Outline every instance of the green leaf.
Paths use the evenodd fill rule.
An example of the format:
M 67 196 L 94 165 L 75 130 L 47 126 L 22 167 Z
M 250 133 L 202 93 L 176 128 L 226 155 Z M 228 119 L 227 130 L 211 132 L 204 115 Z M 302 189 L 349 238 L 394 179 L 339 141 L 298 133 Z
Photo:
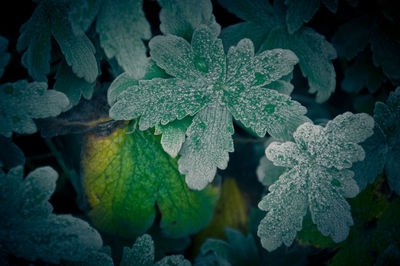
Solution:
M 385 77 L 380 69 L 376 68 L 368 57 L 360 55 L 357 58 L 354 63 L 349 66 L 345 71 L 345 77 L 343 80 L 341 85 L 343 90 L 350 93 L 359 93 L 365 86 L 371 94 L 375 93 L 382 85 L 385 81 Z
M 10 169 L 19 165 L 24 165 L 25 163 L 25 157 L 23 151 L 10 139 L 0 135 L 0 148 L 1 146 L 0 155 L 0 167 L 3 167 L 7 169 Z
M 382 67 L 383 72 L 390 78 L 395 80 L 400 79 L 400 50 L 399 35 L 400 33 L 398 28 L 396 28 L 391 31 L 387 29 L 382 25 L 374 31 L 371 37 L 370 43 L 373 54 L 372 58 L 373 62 L 376 67 Z
M 153 224 L 156 214 L 155 205 L 156 203 L 161 213 L 160 226 L 165 236 L 176 238 L 183 237 L 196 232 L 203 228 L 211 219 L 218 196 L 219 188 L 210 186 L 203 191 L 190 191 L 185 183 L 184 178 L 178 171 L 176 161 L 163 151 L 160 143 L 160 139 L 147 131 L 131 131 L 135 128 L 130 127 L 118 128 L 108 136 L 98 136 L 94 134 L 87 135 L 83 152 L 82 164 L 83 174 L 83 185 L 90 204 L 92 208 L 89 212 L 89 216 L 94 225 L 102 231 L 128 238 L 135 237 L 145 232 Z
M 295 53 L 299 60 L 300 68 L 303 74 L 308 80 L 310 88 L 309 93 L 317 93 L 316 101 L 319 103 L 326 101 L 335 90 L 336 82 L 336 75 L 333 65 L 331 61 L 337 57 L 334 47 L 321 35 L 312 29 L 307 27 L 302 27 L 290 34 L 286 26 L 285 19 L 288 15 L 282 1 L 274 1 L 273 8 L 268 1 L 251 1 L 241 0 L 229 1 L 220 0 L 222 5 L 235 14 L 247 22 L 232 25 L 223 30 L 221 35 L 226 49 L 230 46 L 244 37 L 252 39 L 259 53 L 265 50 L 277 48 L 290 49 Z M 303 1 L 292 1 L 291 4 L 303 3 Z M 306 8 L 313 6 L 308 3 L 303 5 Z
M 238 120 L 262 136 L 267 132 L 282 139 L 290 136 L 297 126 L 308 119 L 304 116 L 306 109 L 286 95 L 278 92 L 279 89 L 287 93 L 287 84 L 273 84 L 273 82 L 286 77 L 292 70 L 298 59 L 291 51 L 279 49 L 264 52 L 254 57 L 253 43 L 247 39 L 241 40 L 237 47 L 231 47 L 226 58 L 221 42 L 209 28 L 202 26 L 194 31 L 191 44 L 181 37 L 171 35 L 154 37 L 150 42 L 150 53 L 154 61 L 173 78 L 165 79 L 140 80 L 137 86 L 127 80 L 116 81 L 117 85 L 111 85 L 114 91 L 122 91 L 110 111 L 110 117 L 119 120 L 130 120 L 140 117 L 139 128 L 143 130 L 159 125 L 165 125 L 176 119 L 180 120 L 187 116 L 194 116 L 192 125 L 186 134 L 191 143 L 183 146 L 179 163 L 181 172 L 188 175 L 186 179 L 191 188 L 200 189 L 213 180 L 217 168 L 224 169 L 228 160 L 227 152 L 232 150 L 231 146 L 233 130 L 229 129 L 231 114 Z M 222 138 L 224 143 L 218 145 L 205 140 Z M 217 121 L 224 124 L 215 127 L 206 125 L 217 125 Z M 270 85 L 272 89 L 262 87 Z M 217 128 L 223 129 L 219 133 Z
M 211 252 L 221 259 L 225 260 L 232 265 L 261 265 L 261 260 L 254 238 L 250 233 L 246 236 L 239 231 L 232 228 L 226 227 L 225 229 L 227 240 L 227 242 L 219 239 L 208 238 L 203 244 L 201 248 L 201 255 L 198 257 L 204 257 Z
M 365 158 L 363 161 L 354 163 L 352 169 L 355 174 L 353 178 L 356 180 L 360 190 L 364 190 L 368 183 L 373 183 L 377 176 L 382 173 L 384 168 L 387 158 L 388 147 L 386 143 L 386 138 L 379 125 L 375 124 L 374 130 L 374 134 L 369 138 L 361 144 L 365 152 Z
M 218 0 L 218 2 L 230 12 L 234 14 L 241 19 L 245 21 L 250 21 L 256 24 L 261 24 L 269 28 L 274 25 L 281 23 L 285 23 L 283 19 L 276 15 L 276 11 L 272 6 L 269 1 L 259 0 L 247 1 L 249 0 Z
M 8 40 L 2 36 L 0 36 L 0 78 L 2 77 L 6 66 L 7 66 L 9 62 L 11 57 L 10 53 L 8 53 L 6 52 L 8 45 Z
M 128 266 L 132 265 L 139 266 L 164 265 L 189 266 L 192 264 L 181 255 L 175 255 L 167 256 L 162 259 L 156 263 L 154 263 L 154 243 L 150 235 L 145 234 L 137 238 L 132 248 L 124 247 L 123 254 L 120 266 Z
M 7 252 L 19 257 L 33 261 L 38 259 L 57 264 L 62 260 L 69 261 L 83 261 L 87 259 L 89 253 L 99 250 L 102 246 L 102 241 L 99 233 L 92 228 L 85 221 L 75 218 L 70 215 L 57 215 L 52 213 L 52 206 L 48 201 L 56 186 L 57 173 L 51 167 L 42 167 L 36 169 L 23 179 L 23 167 L 19 166 L 10 170 L 7 175 L 0 173 L 0 214 L 8 219 L 2 219 L 0 223 L 0 239 L 3 247 Z
M 284 167 L 280 167 L 276 166 L 269 160 L 264 156 L 260 159 L 260 160 L 259 164 L 257 168 L 257 176 L 259 181 L 265 186 L 269 186 L 276 182 L 278 180 L 279 176 L 283 174 L 286 170 L 286 168 Z
M 143 77 L 148 61 L 146 54 L 146 48 L 143 41 L 151 38 L 151 31 L 149 22 L 148 22 L 142 9 L 142 0 L 125 0 L 121 1 L 103 0 L 96 24 L 96 30 L 100 37 L 100 43 L 107 57 L 111 59 L 115 57 L 121 67 L 128 73 L 137 79 Z
M 0 133 L 8 137 L 12 136 L 12 131 L 22 134 L 31 134 L 36 132 L 37 130 L 36 126 L 32 119 L 35 118 L 44 118 L 59 115 L 69 104 L 68 98 L 63 93 L 52 90 L 47 90 L 47 84 L 43 82 L 35 82 L 29 83 L 25 80 L 21 80 L 14 83 L 7 83 L 0 85 Z
M 210 0 L 202 0 L 198 1 L 194 0 L 185 1 L 173 0 L 158 0 L 158 2 L 162 8 L 160 12 L 160 22 L 161 20 L 160 28 L 161 32 L 166 35 L 169 34 L 180 36 L 189 41 L 191 40 L 194 30 L 201 25 L 207 25 L 214 33 L 217 37 L 219 34 L 221 29 L 220 25 L 216 21 L 214 16 L 212 13 L 212 4 Z
M 74 32 L 79 32 L 80 30 L 87 31 L 97 16 L 101 6 L 103 0 L 89 0 L 85 1 L 77 0 L 68 0 L 69 8 L 68 18 Z
M 83 79 L 78 77 L 73 73 L 71 68 L 63 60 L 59 66 L 55 78 L 56 80 L 53 89 L 60 92 L 64 93 L 68 97 L 70 104 L 66 108 L 67 110 L 78 104 L 82 96 L 86 99 L 90 100 L 93 94 L 94 89 L 95 85 L 95 82 L 90 83 Z
M 400 181 L 398 173 L 399 173 L 400 167 L 399 160 L 400 162 L 400 152 L 398 148 L 400 141 L 400 86 L 393 92 L 391 92 L 386 102 L 386 104 L 381 102 L 377 102 L 375 106 L 374 113 L 374 118 L 376 122 L 380 127 L 383 131 L 386 136 L 386 141 L 387 149 L 385 165 L 385 172 L 387 176 L 390 187 L 400 196 Z M 375 149 L 373 153 L 377 152 Z
M 289 33 L 292 34 L 302 27 L 303 23 L 309 22 L 318 10 L 320 5 L 319 0 L 313 0 L 309 1 L 305 0 L 285 0 L 285 3 L 288 7 L 286 17 L 286 21 Z
M 370 17 L 364 16 L 360 16 L 362 17 L 355 18 L 340 26 L 339 26 L 337 31 L 332 38 L 332 42 L 337 50 L 338 55 L 347 59 L 348 60 L 355 58 L 357 54 L 364 50 L 369 42 L 371 32 L 372 22 Z
M 179 171 L 185 175 L 186 182 L 190 188 L 200 190 L 213 180 L 218 166 L 219 169 L 225 169 L 229 160 L 228 152 L 234 152 L 232 136 L 234 132 L 231 116 L 227 108 L 215 103 L 208 105 L 195 116 L 192 123 L 187 131 L 187 139 L 184 143 L 180 153 L 181 156 L 178 162 L 179 166 Z
M 374 122 L 372 118 L 365 114 L 353 114 L 348 112 L 338 116 L 327 124 L 325 128 L 307 122 L 300 126 L 293 135 L 295 142 L 278 143 L 273 141 L 266 149 L 267 158 L 277 166 L 292 168 L 281 175 L 278 181 L 268 188 L 270 193 L 265 196 L 259 204 L 259 208 L 268 212 L 258 227 L 258 235 L 264 248 L 270 251 L 275 250 L 283 243 L 288 247 L 293 241 L 297 232 L 301 230 L 303 218 L 309 208 L 313 221 L 324 236 L 331 236 L 334 242 L 343 241 L 348 236 L 349 228 L 353 223 L 349 205 L 345 199 L 356 196 L 359 191 L 357 184 L 352 178 L 355 173 L 345 168 L 350 168 L 354 162 L 363 160 L 365 155 L 361 146 L 357 144 L 372 135 Z
M 28 70 L 33 79 L 39 81 L 47 81 L 46 75 L 50 74 L 51 42 L 51 36 L 54 37 L 65 57 L 67 63 L 72 67 L 72 71 L 79 77 L 84 79 L 89 82 L 94 82 L 98 74 L 98 69 L 96 59 L 94 55 L 95 49 L 92 43 L 82 30 L 77 29 L 73 30 L 68 19 L 68 10 L 66 4 L 61 1 L 44 0 L 39 3 L 30 19 L 21 28 L 21 34 L 18 40 L 17 48 L 20 52 L 26 49 L 22 59 L 22 63 Z
M 162 124 L 156 126 L 155 134 L 157 135 L 162 134 L 161 140 L 161 144 L 164 150 L 173 158 L 177 156 L 180 150 L 185 139 L 186 131 L 192 122 L 192 120 L 190 117 L 186 117 L 181 120 L 176 120 L 166 125 L 160 125 Z

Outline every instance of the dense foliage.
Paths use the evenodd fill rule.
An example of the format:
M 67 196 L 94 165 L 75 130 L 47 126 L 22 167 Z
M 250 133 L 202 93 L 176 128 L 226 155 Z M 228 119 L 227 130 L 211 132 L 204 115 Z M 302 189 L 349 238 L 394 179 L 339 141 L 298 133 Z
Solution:
M 306 1 L 272 0 L 36 0 L 17 7 L 0 3 L 2 12 L 21 14 L 1 23 L 0 40 L 0 213 L 0 264 L 135 265 L 301 265 L 314 264 L 347 265 L 385 265 L 398 263 L 400 256 L 400 25 L 394 0 L 359 1 L 319 0 Z

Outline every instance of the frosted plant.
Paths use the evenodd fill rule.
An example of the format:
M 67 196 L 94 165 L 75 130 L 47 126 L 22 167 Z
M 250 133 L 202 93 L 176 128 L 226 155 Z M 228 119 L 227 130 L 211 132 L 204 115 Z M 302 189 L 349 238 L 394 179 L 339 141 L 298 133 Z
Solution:
M 258 230 L 258 235 L 264 248 L 270 251 L 274 250 L 284 243 L 287 247 L 292 243 L 296 235 L 297 231 L 301 230 L 303 218 L 309 209 L 314 222 L 323 235 L 332 237 L 335 242 L 343 241 L 349 233 L 349 228 L 353 223 L 349 205 L 345 199 L 356 196 L 359 191 L 357 184 L 353 179 L 354 173 L 346 168 L 351 168 L 353 162 L 362 161 L 365 156 L 364 151 L 358 143 L 363 141 L 373 134 L 374 120 L 366 114 L 353 114 L 348 112 L 338 116 L 327 124 L 325 128 L 307 122 L 300 126 L 293 135 L 295 142 L 271 143 L 266 150 L 267 158 L 277 166 L 291 168 L 282 174 L 279 178 L 269 189 L 270 193 L 265 196 L 259 204 L 259 208 L 268 212 L 260 224 Z
M 37 128 L 32 118 L 44 118 L 59 115 L 69 104 L 69 100 L 63 93 L 53 90 L 47 90 L 47 84 L 43 82 L 33 82 L 29 83 L 25 80 L 21 80 L 14 83 L 7 83 L 0 85 L 0 134 L 10 137 L 13 131 L 22 134 L 31 134 L 37 132 Z
M 130 120 L 140 116 L 139 129 L 144 130 L 160 124 L 165 125 L 177 119 L 180 120 L 187 116 L 195 116 L 186 133 L 187 138 L 180 151 L 179 168 L 180 172 L 186 175 L 186 181 L 190 188 L 202 189 L 214 178 L 217 167 L 221 169 L 227 168 L 228 153 L 233 151 L 232 133 L 233 134 L 232 116 L 261 136 L 267 133 L 280 139 L 289 138 L 297 126 L 308 119 L 304 116 L 306 109 L 286 95 L 279 92 L 280 89 L 287 91 L 286 81 L 274 82 L 290 73 L 297 62 L 297 58 L 291 51 L 279 49 L 267 51 L 255 56 L 253 44 L 248 38 L 242 40 L 225 55 L 221 40 L 216 37 L 215 33 L 206 27 L 199 27 L 193 34 L 191 45 L 183 38 L 171 35 L 154 37 L 149 43 L 151 58 L 173 78 L 166 79 L 154 78 L 150 80 L 140 80 L 137 85 L 128 86 L 118 96 L 110 110 L 110 117 L 119 120 Z M 116 87 L 112 83 L 110 90 L 115 92 Z

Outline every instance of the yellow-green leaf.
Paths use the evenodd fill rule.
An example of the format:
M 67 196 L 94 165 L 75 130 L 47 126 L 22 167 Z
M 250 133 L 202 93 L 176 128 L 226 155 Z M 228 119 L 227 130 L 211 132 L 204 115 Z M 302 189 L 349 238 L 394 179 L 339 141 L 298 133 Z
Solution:
M 118 128 L 108 136 L 100 136 L 93 134 L 87 135 L 83 149 L 82 167 L 83 173 L 83 185 L 90 204 L 92 208 L 89 212 L 89 216 L 93 224 L 102 231 L 124 237 L 135 237 L 145 232 L 153 223 L 156 216 L 156 204 L 161 213 L 160 227 L 165 235 L 174 238 L 186 236 L 197 232 L 207 225 L 212 217 L 215 205 L 219 196 L 219 187 L 209 185 L 204 191 L 191 191 L 187 186 L 183 175 L 178 172 L 176 160 L 164 152 L 160 144 L 160 137 L 155 136 L 148 131 L 133 131 L 131 125 L 124 128 Z

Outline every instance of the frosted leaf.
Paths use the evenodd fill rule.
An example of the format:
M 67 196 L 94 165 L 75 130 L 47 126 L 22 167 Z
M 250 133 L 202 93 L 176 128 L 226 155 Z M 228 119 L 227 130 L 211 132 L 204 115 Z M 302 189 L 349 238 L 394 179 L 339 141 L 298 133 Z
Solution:
M 16 166 L 25 164 L 25 157 L 23 152 L 16 144 L 12 142 L 12 140 L 1 135 L 0 136 L 0 148 L 1 146 L 0 155 L 0 167 L 3 167 L 7 169 L 10 169 Z
M 233 141 L 231 136 L 234 132 L 231 116 L 226 107 L 213 103 L 208 105 L 195 116 L 192 123 L 186 132 L 187 138 L 180 152 L 181 157 L 178 162 L 180 172 L 186 175 L 186 182 L 190 188 L 200 190 L 204 188 L 207 184 L 213 180 L 216 173 L 217 168 L 222 169 L 226 169 L 229 158 L 228 152 L 234 152 Z
M 264 186 L 269 186 L 276 182 L 281 174 L 282 174 L 286 171 L 286 167 L 279 167 L 274 165 L 267 157 L 263 156 L 261 158 L 258 166 L 256 172 L 258 179 Z
M 0 36 L 0 78 L 1 78 L 4 72 L 5 68 L 8 64 L 11 57 L 10 53 L 8 53 L 6 52 L 8 45 L 8 40 L 2 36 Z
M 249 91 L 226 93 L 228 100 L 228 107 L 235 119 L 239 120 L 247 127 L 251 128 L 260 136 L 264 136 L 266 132 L 277 139 L 290 139 L 292 134 L 298 126 L 308 120 L 304 115 L 308 110 L 296 101 L 291 100 L 290 96 L 278 93 L 277 91 L 266 88 L 258 88 L 257 90 Z
M 320 103 L 326 101 L 335 90 L 336 80 L 335 70 L 331 61 L 337 57 L 336 52 L 333 46 L 326 40 L 324 36 L 319 34 L 312 29 L 307 27 L 302 27 L 290 35 L 286 28 L 285 18 L 288 15 L 282 1 L 274 1 L 274 5 L 272 8 L 268 1 L 248 1 L 244 0 L 226 1 L 220 0 L 222 5 L 235 14 L 247 22 L 241 23 L 230 26 L 223 30 L 221 35 L 226 45 L 225 49 L 232 45 L 233 40 L 237 41 L 244 37 L 252 39 L 258 52 L 276 48 L 290 49 L 297 55 L 302 73 L 308 80 L 310 87 L 309 93 L 317 93 L 316 101 Z M 302 3 L 305 1 L 291 1 L 292 4 Z M 308 1 L 304 8 L 310 7 Z M 263 5 L 268 6 L 268 8 L 262 9 Z
M 221 240 L 222 239 L 207 238 L 203 243 L 200 250 L 200 255 L 196 258 L 196 262 L 199 260 L 205 259 L 210 253 L 215 255 L 221 261 L 227 261 L 231 265 L 261 265 L 261 259 L 254 239 L 252 234 L 249 234 L 246 236 L 239 231 L 235 229 L 229 227 L 225 227 L 225 230 L 227 241 Z M 225 265 L 223 264 L 216 264 L 219 265 Z
M 332 121 L 329 121 L 325 128 L 326 128 L 326 133 L 334 136 L 334 137 L 347 142 L 353 142 L 358 143 L 363 141 L 373 134 L 374 121 L 372 117 L 367 114 L 363 113 L 359 114 L 353 114 L 349 112 L 344 113 L 344 114 L 336 116 Z
M 19 257 L 33 261 L 38 259 L 48 262 L 58 264 L 61 260 L 68 261 L 85 261 L 90 253 L 94 252 L 100 249 L 102 245 L 102 241 L 99 233 L 90 227 L 88 223 L 80 219 L 75 218 L 70 215 L 58 215 L 52 214 L 52 206 L 48 201 L 56 186 L 57 173 L 51 167 L 44 167 L 38 168 L 32 172 L 24 179 L 22 165 L 10 170 L 7 175 L 0 173 L 1 192 L 0 201 L 0 214 L 5 216 L 8 219 L 0 221 L 0 239 L 3 247 L 7 252 Z
M 126 0 L 120 1 L 104 0 L 97 18 L 96 29 L 100 37 L 100 43 L 107 57 L 111 59 L 115 57 L 121 67 L 136 79 L 143 77 L 148 61 L 146 54 L 146 48 L 142 40 L 150 39 L 151 35 L 150 25 L 146 19 L 145 15 L 142 9 L 142 0 Z
M 278 80 L 267 85 L 266 87 L 270 89 L 276 90 L 278 92 L 289 96 L 293 92 L 294 86 L 289 82 L 282 80 Z
M 299 65 L 303 74 L 308 80 L 310 88 L 309 93 L 317 93 L 316 97 L 316 101 L 320 103 L 326 101 L 335 90 L 336 80 L 336 74 L 331 60 L 336 59 L 336 52 L 332 45 L 326 40 L 324 36 L 319 34 L 309 27 L 303 27 L 293 35 L 288 34 L 285 29 L 279 28 L 270 31 L 270 33 L 261 46 L 260 50 L 270 49 L 279 47 L 292 50 L 299 57 Z
M 278 142 L 273 142 L 266 148 L 266 155 L 269 160 L 273 162 L 275 166 L 288 167 L 293 167 L 303 161 L 309 159 L 306 157 L 304 157 L 303 152 L 295 143 L 291 142 L 280 143 Z
M 348 60 L 355 58 L 358 53 L 364 50 L 367 45 L 369 41 L 371 30 L 372 24 L 372 20 L 366 16 L 363 16 L 353 19 L 346 23 L 340 26 L 337 31 L 332 38 L 332 42 L 337 50 L 339 56 L 347 59 Z
M 140 130 L 144 130 L 154 126 L 160 123 L 165 124 L 176 119 L 181 119 L 188 115 L 193 115 L 199 111 L 203 106 L 207 92 L 202 90 L 202 84 L 190 83 L 184 80 L 174 79 L 162 79 L 157 78 L 150 80 L 140 80 L 138 85 L 131 86 L 119 95 L 116 102 L 110 109 L 110 117 L 119 120 L 131 120 L 141 115 L 139 126 Z
M 85 1 L 77 0 L 68 0 L 69 5 L 69 9 L 68 18 L 75 33 L 81 31 L 79 30 L 87 31 L 93 22 L 97 15 L 100 9 L 102 2 L 101 0 L 89 0 Z
M 228 51 L 230 47 L 236 45 L 241 39 L 246 38 L 251 39 L 254 45 L 255 51 L 258 51 L 262 42 L 265 38 L 267 34 L 266 26 L 264 25 L 257 24 L 250 22 L 242 22 L 223 28 L 220 37 L 222 39 L 224 47 L 226 52 Z
M 183 38 L 171 35 L 154 37 L 149 43 L 152 59 L 172 78 L 164 79 L 140 80 L 136 86 L 123 76 L 111 85 L 109 100 L 114 103 L 110 110 L 110 116 L 115 119 L 124 120 L 129 120 L 140 117 L 139 126 L 141 130 L 160 125 L 165 125 L 176 119 L 180 120 L 187 116 L 194 116 L 195 124 L 205 119 L 205 110 L 209 108 L 221 111 L 221 115 L 214 114 L 206 119 L 224 119 L 223 132 L 208 128 L 200 130 L 199 125 L 192 125 L 188 139 L 192 144 L 183 147 L 181 152 L 183 156 L 179 162 L 182 173 L 189 174 L 188 180 L 200 180 L 198 184 L 192 183 L 188 186 L 204 187 L 206 183 L 212 181 L 217 167 L 221 169 L 225 168 L 228 158 L 227 152 L 231 150 L 231 137 L 223 137 L 223 143 L 220 144 L 224 152 L 218 151 L 210 155 L 209 147 L 203 149 L 199 144 L 203 142 L 206 146 L 218 139 L 218 134 L 223 134 L 227 131 L 231 132 L 231 113 L 246 126 L 252 127 L 261 137 L 267 132 L 274 136 L 289 138 L 297 126 L 308 120 L 305 116 L 306 109 L 298 103 L 291 100 L 289 96 L 280 93 L 281 90 L 286 93 L 292 88 L 286 83 L 272 84 L 281 78 L 285 81 L 297 62 L 297 58 L 291 51 L 279 49 L 264 52 L 255 56 L 252 42 L 247 39 L 241 40 L 237 47 L 231 47 L 226 59 L 221 40 L 216 37 L 214 32 L 205 26 L 201 26 L 195 30 L 190 44 Z M 204 162 L 207 170 L 200 170 L 199 163 L 206 158 L 214 158 L 209 162 Z M 196 144 L 189 138 L 192 134 L 196 135 Z M 208 124 L 213 125 L 215 121 L 207 120 Z M 271 86 L 271 89 L 263 88 L 263 85 Z M 204 133 L 193 132 L 194 128 Z M 212 142 L 204 141 L 212 138 Z M 196 155 L 189 155 L 192 151 Z
M 22 134 L 31 134 L 36 132 L 37 130 L 36 126 L 32 119 L 35 118 L 44 118 L 59 115 L 69 104 L 68 98 L 63 93 L 52 90 L 47 90 L 47 84 L 43 82 L 35 82 L 29 83 L 25 80 L 21 80 L 14 83 L 5 83 L 0 86 L 0 133 L 8 137 L 12 136 L 12 131 Z
M 296 236 L 296 233 L 302 229 L 302 220 L 307 211 L 308 203 L 307 205 L 306 182 L 305 176 L 307 173 L 307 169 L 298 165 L 296 167 L 282 174 L 279 178 L 279 180 L 269 187 L 270 193 L 266 195 L 258 205 L 260 209 L 268 212 L 259 225 L 257 234 L 261 239 L 262 246 L 269 251 L 277 249 L 283 242 L 286 246 L 290 246 Z
M 286 0 L 285 3 L 288 7 L 286 17 L 286 21 L 288 28 L 289 33 L 292 34 L 299 29 L 300 29 L 303 23 L 310 21 L 311 19 L 319 9 L 320 0 L 313 0 L 309 1 L 305 0 Z
M 181 120 L 176 120 L 165 125 L 161 125 L 156 126 L 156 134 L 162 134 L 161 140 L 161 144 L 163 148 L 171 157 L 175 158 L 179 152 L 183 143 L 185 140 L 185 134 L 187 129 L 190 125 L 192 121 L 191 117 L 186 117 Z
M 95 84 L 94 82 L 90 83 L 83 79 L 78 77 L 73 73 L 71 68 L 63 61 L 60 64 L 57 72 L 55 78 L 56 80 L 53 89 L 59 91 L 63 93 L 68 97 L 70 104 L 65 109 L 69 109 L 78 104 L 82 96 L 86 99 L 91 99 L 94 90 Z
M 216 21 L 214 16 L 212 13 L 212 4 L 210 0 L 203 0 L 199 1 L 195 0 L 184 1 L 176 0 L 158 0 L 158 2 L 162 8 L 160 12 L 160 22 L 161 20 L 160 29 L 163 34 L 171 34 L 179 36 L 189 41 L 191 40 L 193 32 L 199 25 L 207 25 L 214 33 L 217 37 L 219 34 L 221 29 L 220 25 Z
M 333 13 L 336 13 L 338 8 L 338 4 L 339 0 L 321 0 L 322 2 L 329 11 Z
M 221 78 L 225 70 L 225 56 L 221 42 L 208 28 L 201 27 L 194 32 L 191 45 L 184 39 L 180 37 L 172 35 L 162 36 L 157 36 L 152 39 L 149 44 L 151 57 L 155 62 L 169 74 L 177 78 L 194 82 L 214 82 Z
M 309 186 L 308 202 L 313 222 L 317 225 L 318 230 L 325 236 L 330 236 L 334 242 L 338 243 L 346 239 L 353 224 L 353 220 L 351 215 L 350 206 L 344 197 L 354 197 L 359 193 L 359 189 L 356 183 L 351 177 L 355 174 L 349 170 L 338 171 L 334 168 L 328 169 L 321 167 L 314 167 L 309 170 L 308 182 Z
M 107 91 L 107 96 L 108 104 L 111 106 L 115 104 L 117 100 L 117 96 L 123 92 L 123 91 L 127 90 L 131 87 L 139 84 L 140 83 L 127 72 L 121 74 L 116 78 L 114 80 L 111 84 Z M 149 80 L 155 78 L 165 78 L 170 77 L 151 60 L 147 67 L 145 75 L 142 79 Z
M 124 247 L 123 252 L 122 258 L 120 266 L 150 266 L 154 265 L 163 266 L 171 265 L 182 266 L 189 266 L 192 264 L 181 255 L 176 255 L 166 256 L 156 263 L 154 263 L 155 256 L 154 243 L 151 236 L 147 234 L 145 234 L 137 238 L 132 248 Z
M 190 266 L 192 265 L 189 260 L 186 260 L 183 255 L 171 255 L 161 259 L 161 260 L 156 263 L 155 264 L 155 265 L 160 266 Z
M 266 150 L 267 157 L 276 165 L 292 168 L 283 173 L 275 183 L 269 187 L 270 193 L 265 196 L 259 204 L 260 209 L 268 212 L 260 224 L 258 231 L 263 247 L 270 251 L 274 250 L 283 243 L 288 247 L 293 241 L 297 232 L 301 230 L 303 217 L 309 207 L 314 222 L 323 235 L 332 237 L 335 242 L 343 241 L 349 233 L 349 228 L 353 223 L 349 205 L 344 198 L 355 197 L 359 191 L 358 185 L 353 178 L 354 174 L 351 170 L 345 169 L 351 167 L 353 162 L 364 160 L 364 151 L 358 143 L 363 141 L 373 134 L 374 120 L 366 114 L 352 114 L 348 112 L 338 116 L 327 124 L 325 128 L 307 122 L 298 127 L 293 136 L 295 142 L 286 142 L 281 144 L 274 142 L 269 145 Z
M 121 266 L 137 265 L 138 266 L 148 266 L 153 265 L 154 261 L 154 242 L 149 234 L 145 234 L 142 236 L 137 238 L 132 248 L 124 247 L 122 259 L 120 265 Z
M 50 74 L 51 42 L 51 36 L 54 37 L 66 59 L 67 63 L 71 66 L 73 71 L 78 77 L 83 78 L 89 82 L 94 82 L 98 74 L 98 69 L 96 59 L 94 55 L 95 49 L 92 43 L 82 30 L 77 29 L 73 30 L 68 19 L 68 10 L 66 4 L 60 1 L 44 0 L 39 3 L 30 19 L 21 28 L 21 34 L 18 40 L 17 49 L 19 52 L 26 50 L 22 58 L 22 63 L 28 70 L 33 79 L 39 81 L 47 81 L 46 75 Z

